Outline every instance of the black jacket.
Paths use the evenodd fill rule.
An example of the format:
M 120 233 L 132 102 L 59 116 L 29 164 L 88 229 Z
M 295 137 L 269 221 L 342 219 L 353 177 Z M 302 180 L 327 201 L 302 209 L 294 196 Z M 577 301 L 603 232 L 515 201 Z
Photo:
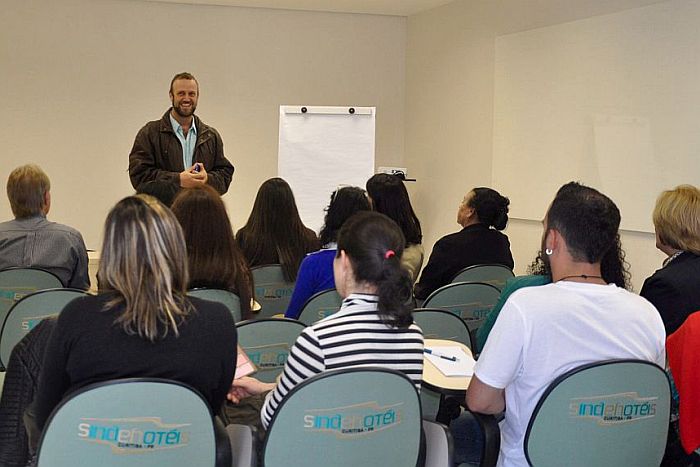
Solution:
M 684 252 L 657 271 L 653 275 L 646 279 L 641 290 L 640 295 L 650 301 L 658 309 L 666 329 L 667 336 L 671 334 L 681 326 L 685 320 L 691 313 L 700 310 L 700 256 L 688 252 Z
M 415 286 L 415 296 L 419 299 L 425 299 L 432 292 L 438 288 L 449 283 L 458 272 L 466 267 L 481 264 L 502 264 L 512 269 L 514 265 L 508 237 L 499 231 L 490 228 L 483 224 L 475 224 L 465 227 L 460 231 L 446 236 L 437 241 L 434 246 L 428 262 L 421 275 L 419 283 Z
M 169 118 L 170 108 L 161 119 L 147 123 L 137 134 L 129 158 L 129 173 L 132 185 L 137 191 L 143 183 L 153 180 L 160 180 L 172 183 L 179 187 L 179 173 L 186 169 L 183 165 L 182 146 L 174 132 Z M 195 125 L 197 130 L 197 139 L 193 156 L 193 162 L 199 162 L 203 164 L 208 176 L 208 184 L 217 190 L 220 194 L 224 194 L 228 189 L 234 172 L 234 167 L 225 157 L 223 151 L 223 144 L 220 134 L 213 128 L 203 123 L 198 117 L 194 116 Z
M 42 362 L 47 343 L 56 323 L 55 318 L 49 318 L 42 321 L 20 340 L 11 353 L 7 368 L 2 395 L 0 399 L 0 465 L 4 467 L 24 467 L 27 463 L 29 456 L 28 440 L 23 419 L 23 412 L 32 401 L 36 392 Z

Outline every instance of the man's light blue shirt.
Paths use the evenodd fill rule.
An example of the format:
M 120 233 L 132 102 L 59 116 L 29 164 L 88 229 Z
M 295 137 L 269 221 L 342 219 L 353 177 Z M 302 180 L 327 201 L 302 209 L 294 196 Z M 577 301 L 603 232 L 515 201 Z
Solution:
M 186 137 L 185 137 L 183 129 L 179 122 L 173 118 L 172 114 L 169 112 L 169 116 L 173 130 L 180 142 L 182 147 L 183 164 L 185 171 L 194 164 L 193 156 L 197 138 L 197 131 L 194 118 L 192 119 L 192 123 Z

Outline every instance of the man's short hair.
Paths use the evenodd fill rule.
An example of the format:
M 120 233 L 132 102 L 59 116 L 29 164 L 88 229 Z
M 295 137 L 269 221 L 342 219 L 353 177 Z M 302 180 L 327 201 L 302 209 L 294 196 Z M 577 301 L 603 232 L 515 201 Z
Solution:
M 700 254 L 700 190 L 692 185 L 680 185 L 674 189 L 662 192 L 658 198 L 653 213 L 653 221 L 659 240 L 664 244 L 676 249 L 691 252 L 695 254 Z
M 27 164 L 14 169 L 9 175 L 7 183 L 7 193 L 13 214 L 17 218 L 25 218 L 35 216 L 43 213 L 45 202 L 45 195 L 50 189 L 50 182 L 48 177 L 44 171 L 38 166 L 33 164 Z
M 575 182 L 569 182 L 560 188 L 547 214 L 547 228 L 556 229 L 564 237 L 570 253 L 575 261 L 591 263 L 599 262 L 610 249 L 615 247 L 621 218 L 619 210 L 613 201 L 605 195 L 594 189 Z
M 198 86 L 198 82 L 196 78 L 191 73 L 187 72 L 183 72 L 176 74 L 171 81 L 170 85 L 170 89 L 169 91 L 171 95 L 173 92 L 173 85 L 176 80 L 184 79 L 189 80 L 194 80 L 197 85 L 197 91 L 199 90 Z

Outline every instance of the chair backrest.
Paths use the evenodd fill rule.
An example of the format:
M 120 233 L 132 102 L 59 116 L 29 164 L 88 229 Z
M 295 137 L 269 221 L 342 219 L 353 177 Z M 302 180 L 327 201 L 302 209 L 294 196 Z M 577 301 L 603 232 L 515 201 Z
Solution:
M 401 373 L 392 370 L 365 367 L 325 372 L 308 379 L 292 389 L 279 406 L 269 425 L 263 447 L 263 466 L 268 467 L 286 466 L 323 467 L 330 465 L 337 467 L 378 466 L 394 466 L 411 467 L 416 465 L 419 456 L 421 437 L 421 414 L 419 398 L 412 381 Z
M 464 319 L 470 331 L 476 331 L 498 300 L 501 291 L 493 285 L 479 282 L 460 282 L 449 284 L 439 288 L 429 295 L 423 304 L 423 308 L 436 308 L 449 311 Z
M 445 339 L 459 342 L 473 349 L 470 332 L 465 322 L 458 316 L 450 311 L 434 308 L 418 308 L 413 311 L 413 316 L 414 322 L 422 329 L 424 338 L 429 339 Z
M 531 466 L 618 466 L 622 465 L 647 466 L 658 466 L 663 456 L 666 443 L 670 410 L 670 386 L 664 371 L 652 363 L 636 360 L 614 360 L 585 365 L 564 374 L 551 383 L 539 401 L 530 420 L 525 437 L 525 454 Z
M 335 289 L 328 289 L 317 293 L 310 297 L 303 306 L 298 319 L 300 321 L 308 326 L 324 318 L 333 314 L 338 311 L 342 303 L 342 299 Z
M 264 382 L 275 382 L 277 377 L 282 371 L 286 362 L 290 349 L 301 332 L 306 326 L 298 320 L 266 318 L 244 321 L 237 324 L 238 342 L 257 368 L 256 378 Z
M 277 314 L 284 314 L 288 306 L 291 299 L 295 284 L 294 282 L 287 282 L 284 276 L 282 266 L 278 264 L 253 267 L 251 270 L 255 287 L 255 295 L 256 301 L 262 306 L 257 316 L 261 318 L 271 317 Z
M 25 296 L 40 290 L 56 288 L 61 288 L 64 286 L 58 277 L 46 270 L 29 268 L 7 268 L 0 271 L 0 325 L 4 320 L 10 308 L 18 301 Z
M 423 420 L 422 425 L 425 436 L 426 452 L 424 467 L 453 467 L 453 440 L 450 431 L 445 425 L 427 420 Z
M 38 291 L 24 297 L 14 304 L 6 316 L 0 327 L 0 365 L 7 365 L 12 350 L 15 346 L 30 330 L 47 317 L 58 315 L 69 302 L 76 298 L 87 295 L 83 290 L 58 288 Z
M 241 321 L 241 306 L 239 297 L 234 293 L 226 290 L 206 288 L 198 288 L 196 289 L 192 289 L 188 291 L 188 295 L 190 296 L 220 303 L 226 306 L 232 314 L 235 323 Z
M 181 383 L 167 380 L 135 378 L 131 379 L 106 381 L 88 386 L 69 395 L 54 410 L 45 427 L 38 448 L 38 467 L 58 467 L 82 465 L 98 465 L 102 467 L 139 466 L 188 466 L 215 466 L 216 447 L 213 418 L 207 403 L 197 391 Z
M 473 265 L 463 269 L 455 275 L 451 282 L 483 282 L 494 286 L 502 291 L 506 281 L 514 276 L 513 271 L 506 266 L 499 264 L 483 264 L 481 265 Z

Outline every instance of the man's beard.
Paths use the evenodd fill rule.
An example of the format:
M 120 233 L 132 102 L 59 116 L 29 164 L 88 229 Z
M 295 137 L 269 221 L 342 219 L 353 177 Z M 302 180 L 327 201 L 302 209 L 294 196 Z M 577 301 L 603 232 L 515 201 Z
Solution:
M 188 117 L 192 115 L 196 109 L 196 105 L 191 105 L 188 109 L 183 111 L 183 110 L 180 105 L 181 104 L 177 104 L 173 103 L 173 108 L 178 115 L 182 117 Z

